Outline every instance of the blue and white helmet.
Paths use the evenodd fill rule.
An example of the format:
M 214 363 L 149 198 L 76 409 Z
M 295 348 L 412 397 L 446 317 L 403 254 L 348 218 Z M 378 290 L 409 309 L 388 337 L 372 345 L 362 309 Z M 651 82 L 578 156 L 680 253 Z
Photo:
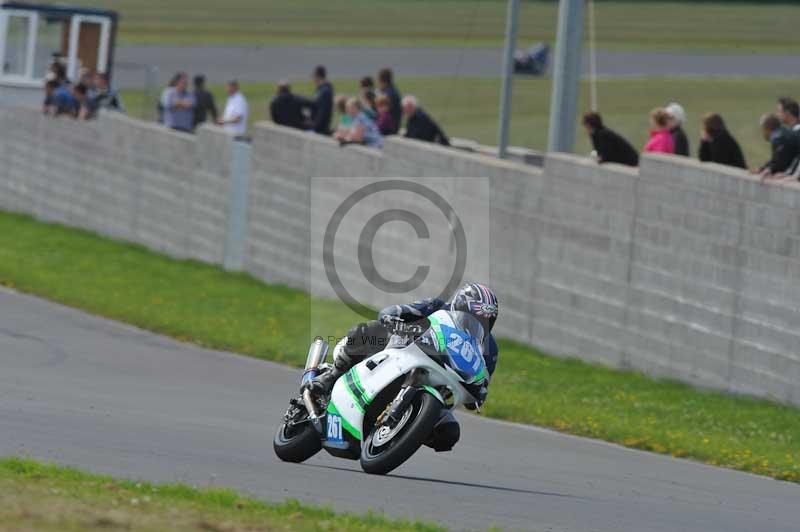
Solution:
M 489 335 L 498 316 L 498 300 L 494 292 L 483 284 L 473 283 L 467 283 L 455 293 L 450 304 L 451 310 L 466 312 L 478 318 L 484 329 L 485 335 Z

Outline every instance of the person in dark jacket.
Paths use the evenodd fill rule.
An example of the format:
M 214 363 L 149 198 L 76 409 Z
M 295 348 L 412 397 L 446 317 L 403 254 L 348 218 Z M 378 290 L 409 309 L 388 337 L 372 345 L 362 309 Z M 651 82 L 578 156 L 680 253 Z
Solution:
M 800 136 L 800 104 L 792 98 L 784 97 L 778 100 L 777 109 L 778 107 L 778 116 L 783 124 L 797 136 Z
M 277 87 L 276 95 L 272 100 L 270 104 L 270 113 L 272 121 L 276 124 L 297 129 L 307 129 L 310 123 L 308 117 L 314 105 L 311 101 L 298 95 L 292 93 L 289 83 L 285 81 L 280 81 Z
M 327 79 L 327 74 L 325 66 L 319 65 L 313 71 L 312 78 L 316 88 L 313 100 L 314 105 L 312 111 L 312 129 L 317 133 L 324 135 L 330 135 L 334 100 L 334 90 L 332 84 Z
M 710 162 L 746 169 L 746 162 L 740 146 L 727 129 L 723 119 L 719 114 L 711 113 L 705 115 L 702 120 L 701 139 L 699 150 L 699 161 Z
M 382 68 L 378 74 L 378 83 L 380 92 L 389 99 L 390 107 L 389 112 L 394 125 L 393 130 L 388 134 L 396 134 L 399 130 L 403 114 L 402 105 L 402 98 L 401 94 L 394 84 L 393 77 L 393 71 L 388 68 Z
M 195 100 L 196 104 L 194 108 L 194 121 L 195 127 L 205 122 L 210 117 L 211 123 L 216 123 L 217 119 L 217 110 L 214 99 L 213 94 L 206 89 L 205 84 L 205 76 L 201 74 L 195 76 L 193 80 Z
M 406 118 L 406 130 L 405 137 L 407 138 L 436 143 L 446 146 L 450 145 L 448 138 L 438 124 L 420 107 L 416 98 L 409 95 L 402 98 L 402 105 L 403 113 Z
M 685 112 L 682 106 L 674 102 L 667 105 L 665 109 L 670 117 L 669 124 L 670 132 L 673 138 L 675 149 L 675 155 L 690 156 L 689 142 L 686 134 L 682 127 L 685 120 Z
M 771 143 L 772 157 L 760 168 L 756 172 L 767 178 L 771 177 L 775 175 L 780 175 L 787 171 L 794 161 L 800 154 L 800 143 L 797 136 L 792 133 L 788 128 L 783 127 L 777 115 L 773 114 L 767 114 L 761 117 L 760 123 L 764 139 Z
M 590 112 L 583 116 L 582 123 L 590 137 L 599 163 L 616 163 L 631 166 L 637 166 L 639 157 L 637 152 L 629 142 L 620 135 L 604 126 L 601 115 L 595 112 Z

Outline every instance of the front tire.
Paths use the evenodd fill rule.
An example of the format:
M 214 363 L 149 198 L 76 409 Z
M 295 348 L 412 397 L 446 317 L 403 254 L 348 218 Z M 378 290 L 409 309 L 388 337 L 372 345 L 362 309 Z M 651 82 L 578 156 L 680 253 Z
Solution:
M 296 425 L 289 425 L 282 423 L 279 427 L 274 438 L 273 445 L 275 453 L 282 461 L 295 463 L 299 463 L 304 461 L 311 457 L 321 450 L 322 446 L 321 438 L 310 422 L 306 422 Z
M 410 417 L 396 434 L 387 441 L 378 446 L 374 444 L 377 432 L 381 429 L 381 425 L 374 427 L 363 443 L 360 461 L 362 468 L 366 473 L 382 475 L 386 474 L 398 467 L 410 458 L 430 436 L 438 420 L 441 409 L 441 403 L 429 393 L 420 390 L 409 406 L 411 412 Z

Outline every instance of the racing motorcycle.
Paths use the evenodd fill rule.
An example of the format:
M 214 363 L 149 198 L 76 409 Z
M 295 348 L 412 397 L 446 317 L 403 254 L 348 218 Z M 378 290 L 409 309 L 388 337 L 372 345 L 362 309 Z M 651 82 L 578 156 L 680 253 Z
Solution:
M 396 321 L 390 327 L 391 335 L 385 349 L 355 365 L 337 380 L 328 396 L 318 397 L 304 384 L 332 367 L 325 363 L 329 345 L 319 336 L 311 343 L 298 397 L 292 399 L 274 438 L 274 451 L 282 461 L 303 462 L 323 449 L 335 457 L 359 460 L 363 471 L 372 474 L 386 474 L 404 463 L 424 444 L 435 447 L 437 424 L 446 414 L 461 405 L 477 405 L 489 379 L 483 355 L 484 330 L 479 320 L 464 311 L 439 310 L 420 322 L 412 324 Z M 344 348 L 345 338 L 334 349 Z

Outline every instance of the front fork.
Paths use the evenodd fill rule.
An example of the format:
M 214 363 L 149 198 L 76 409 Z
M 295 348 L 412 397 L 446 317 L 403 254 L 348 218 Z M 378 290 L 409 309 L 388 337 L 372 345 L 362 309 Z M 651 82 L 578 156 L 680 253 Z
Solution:
M 423 368 L 416 368 L 409 373 L 404 381 L 398 394 L 376 421 L 377 426 L 387 422 L 395 424 L 402 418 L 403 414 L 415 398 L 420 393 L 431 393 L 446 407 L 448 406 L 443 394 L 438 390 L 422 384 L 424 378 L 429 373 Z

